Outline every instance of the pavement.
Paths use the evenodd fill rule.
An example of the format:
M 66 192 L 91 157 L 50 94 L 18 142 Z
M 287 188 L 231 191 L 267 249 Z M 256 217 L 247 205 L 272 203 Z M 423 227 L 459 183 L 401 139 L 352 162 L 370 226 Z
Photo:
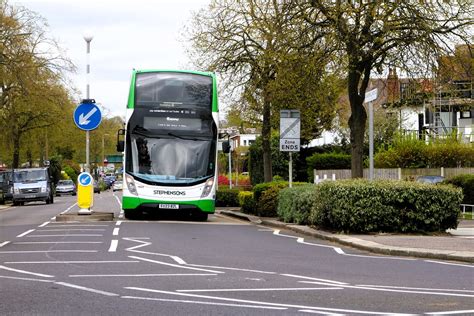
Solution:
M 276 218 L 263 218 L 247 214 L 240 212 L 240 208 L 217 208 L 216 212 L 221 214 L 238 218 L 258 224 L 291 230 L 297 233 L 338 243 L 347 246 L 379 254 L 398 256 L 404 256 L 433 259 L 459 261 L 463 262 L 474 263 L 474 220 L 462 220 L 459 224 L 457 229 L 453 230 L 449 230 L 445 233 L 430 235 L 400 234 L 389 234 L 385 233 L 364 235 L 360 234 L 351 234 L 333 233 L 302 225 L 289 224 L 280 221 Z

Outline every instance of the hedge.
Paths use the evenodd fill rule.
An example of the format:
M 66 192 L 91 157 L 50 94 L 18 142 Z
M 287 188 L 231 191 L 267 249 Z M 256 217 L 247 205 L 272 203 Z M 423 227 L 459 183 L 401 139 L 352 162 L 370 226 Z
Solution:
M 459 204 L 462 199 L 462 194 L 460 189 L 445 185 L 435 185 L 412 182 L 381 180 L 374 181 L 360 180 L 344 180 L 342 181 L 328 181 L 314 186 L 304 186 L 282 190 L 279 195 L 278 210 L 279 217 L 285 221 L 301 224 L 314 225 L 332 230 L 358 233 L 381 232 L 423 232 L 444 231 L 450 228 L 456 228 L 459 212 Z
M 238 195 L 239 204 L 241 208 L 241 211 L 247 213 L 253 213 L 255 209 L 255 205 L 254 196 L 253 192 L 247 191 L 240 191 Z
M 255 208 L 255 215 L 267 217 L 277 217 L 278 195 L 280 190 L 288 187 L 289 183 L 285 181 L 277 181 L 275 182 L 262 183 L 255 186 L 253 190 L 254 194 Z M 298 186 L 303 185 L 308 183 L 297 182 L 293 182 L 293 186 Z
M 469 204 L 474 205 L 474 175 L 472 174 L 465 174 L 463 175 L 459 175 L 445 181 L 446 183 L 451 184 L 462 189 L 464 197 L 462 201 L 463 204 Z
M 230 207 L 239 206 L 239 202 L 238 198 L 239 190 L 237 189 L 233 189 L 219 188 L 216 193 L 216 206 L 221 207 Z
M 316 186 L 310 184 L 308 185 L 289 188 L 281 190 L 279 195 L 277 213 L 279 218 L 286 222 L 300 224 L 307 224 L 311 209 L 311 207 L 318 201 L 318 191 Z
M 462 199 L 462 193 L 460 189 L 449 186 L 425 184 L 413 182 L 380 180 L 371 182 L 366 180 L 344 180 L 342 181 L 328 181 L 318 185 L 319 195 L 319 202 L 313 205 L 310 216 L 309 221 L 317 225 L 341 231 L 366 233 L 371 232 L 423 232 L 444 231 L 450 228 L 456 228 L 459 214 L 459 205 Z

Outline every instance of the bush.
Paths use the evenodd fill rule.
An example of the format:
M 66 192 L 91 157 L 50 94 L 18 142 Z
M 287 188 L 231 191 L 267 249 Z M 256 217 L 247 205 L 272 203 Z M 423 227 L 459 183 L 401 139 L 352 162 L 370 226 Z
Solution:
M 367 233 L 368 232 L 420 232 L 443 231 L 450 228 L 456 228 L 459 211 L 459 204 L 462 199 L 461 190 L 450 186 L 425 184 L 413 182 L 393 181 L 344 180 L 342 181 L 328 181 L 317 186 L 318 194 L 318 201 L 313 205 L 309 219 L 310 223 L 340 231 Z
M 288 182 L 284 181 L 273 182 L 263 183 L 256 185 L 253 190 L 254 194 L 255 208 L 255 214 L 259 216 L 273 217 L 277 216 L 278 198 L 278 194 L 280 190 L 288 187 L 289 186 Z M 308 183 L 294 182 L 293 185 L 296 186 L 307 184 Z
M 238 198 L 239 190 L 237 189 L 222 189 L 220 188 L 216 193 L 216 206 L 222 207 L 226 207 L 228 206 L 230 207 L 239 206 L 239 202 Z
M 465 175 L 460 175 L 452 178 L 445 181 L 445 183 L 451 184 L 462 189 L 464 197 L 462 201 L 463 204 L 469 204 L 474 205 L 474 175 L 472 174 L 463 174 Z
M 77 183 L 77 180 L 78 174 L 76 174 L 75 170 L 69 166 L 65 166 L 63 170 L 71 180 L 75 183 Z
M 255 208 L 255 205 L 254 196 L 253 192 L 247 191 L 241 191 L 238 193 L 238 197 L 240 208 L 241 206 L 241 211 L 247 213 L 253 213 Z
M 305 224 L 309 224 L 309 216 L 311 211 L 311 207 L 317 202 L 317 190 L 315 185 L 309 184 L 311 185 L 300 186 L 292 188 L 287 188 L 280 191 L 278 199 L 278 204 L 277 213 L 280 219 L 288 223 Z

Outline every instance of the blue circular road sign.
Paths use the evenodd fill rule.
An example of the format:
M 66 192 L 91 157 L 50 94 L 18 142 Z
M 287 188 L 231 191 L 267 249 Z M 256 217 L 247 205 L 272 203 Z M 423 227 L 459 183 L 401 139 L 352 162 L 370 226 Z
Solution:
M 92 177 L 89 173 L 85 172 L 84 172 L 80 174 L 79 173 L 78 179 L 78 183 L 83 186 L 87 186 L 91 185 L 92 181 Z
M 97 128 L 101 122 L 102 117 L 101 112 L 98 106 L 94 103 L 82 103 L 75 109 L 74 116 L 74 121 L 77 127 L 83 130 L 88 131 L 93 130 Z

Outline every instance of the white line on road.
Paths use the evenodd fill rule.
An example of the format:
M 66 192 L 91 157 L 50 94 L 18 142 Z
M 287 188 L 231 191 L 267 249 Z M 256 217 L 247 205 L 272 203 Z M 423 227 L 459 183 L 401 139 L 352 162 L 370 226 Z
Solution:
M 101 237 L 104 235 L 100 234 L 65 234 L 61 235 L 33 235 L 27 236 L 32 238 L 41 237 Z
M 81 228 L 74 228 L 70 229 L 48 229 L 38 230 L 38 232 L 55 232 L 72 231 L 105 231 L 105 229 L 99 229 Z
M 0 243 L 0 248 L 10 243 L 10 241 L 6 241 L 2 243 Z
M 32 230 L 29 230 L 15 237 L 19 238 L 23 237 L 32 232 L 36 230 L 34 229 L 30 229 Z
M 68 276 L 72 278 L 77 277 L 86 277 L 84 278 L 91 277 L 160 277 L 181 276 L 215 276 L 218 274 L 212 273 L 187 273 L 189 274 L 183 273 L 172 273 L 168 274 L 110 274 L 106 275 L 106 274 L 93 275 L 87 274 L 89 275 L 70 275 Z
M 168 263 L 139 257 L 133 256 L 129 256 L 129 258 L 134 259 L 145 261 L 147 262 L 159 264 L 169 266 L 185 269 L 195 270 L 198 271 L 202 271 L 211 273 L 222 274 L 226 272 L 210 270 L 205 269 L 195 268 L 183 265 L 175 264 Z
M 120 226 L 122 222 L 122 220 L 121 222 L 120 220 L 116 222 L 116 226 Z
M 429 260 L 423 260 L 426 262 L 435 263 L 439 264 L 455 266 L 462 267 L 474 268 L 474 265 L 460 264 L 445 262 Z
M 24 244 L 64 244 L 99 244 L 104 242 L 98 241 L 94 242 L 84 241 L 53 241 L 51 242 L 15 242 L 12 244 L 19 244 L 17 245 Z
M 36 273 L 28 271 L 16 269 L 8 267 L 1 265 L 0 264 L 0 269 L 6 270 L 23 274 L 33 275 L 36 276 L 48 278 L 53 278 L 54 276 L 43 274 Z
M 59 214 L 64 214 L 68 212 L 70 210 L 75 206 L 77 205 L 77 202 L 75 203 Z
M 241 304 L 219 303 L 202 301 L 180 300 L 166 299 L 154 298 L 144 297 L 126 296 L 122 296 L 121 298 L 141 300 L 157 301 L 164 302 L 186 303 L 191 304 L 200 304 L 205 305 L 224 306 L 237 307 L 254 308 L 261 309 L 282 310 L 287 310 L 287 308 L 281 307 L 261 306 Z
M 56 281 L 52 280 L 35 279 L 29 278 L 13 277 L 9 276 L 0 276 L 0 278 L 9 279 L 18 280 L 27 281 L 44 282 L 53 283 Z
M 114 293 L 98 290 L 81 286 L 64 282 L 55 282 L 55 284 L 82 290 L 95 293 L 98 294 L 100 294 L 108 296 L 119 296 L 119 295 Z
M 426 313 L 426 315 L 448 315 L 465 314 L 474 314 L 474 310 L 460 310 L 458 311 L 454 311 L 438 312 Z
M 111 240 L 111 242 L 108 252 L 116 252 L 118 245 L 118 240 Z
M 118 236 L 119 232 L 119 229 L 121 228 L 114 228 L 113 232 L 113 236 Z
M 52 227 L 54 226 L 55 227 L 108 227 L 109 225 L 91 224 L 62 224 L 61 222 L 59 223 L 53 222 L 50 224 L 53 224 Z
M 140 263 L 140 261 L 134 260 L 124 260 L 122 261 L 19 261 L 3 262 L 6 264 L 102 264 L 121 263 Z
M 259 270 L 244 269 L 228 267 L 214 266 L 204 265 L 192 264 L 188 264 L 188 266 L 198 267 L 209 268 L 217 269 L 232 270 L 239 271 L 252 272 L 266 274 L 276 274 L 276 272 L 263 271 Z
M 303 288 L 255 288 L 233 289 L 205 289 L 183 290 L 177 290 L 177 292 L 243 292 L 264 291 L 302 291 L 309 290 L 307 291 L 320 290 L 331 290 L 344 289 L 342 288 L 338 288 L 334 287 L 330 288 L 326 287 L 322 288 L 321 287 L 315 288 L 301 287 Z
M 230 301 L 235 302 L 256 304 L 263 305 L 278 307 L 282 307 L 304 309 L 311 309 L 315 310 L 328 311 L 348 313 L 363 314 L 368 315 L 388 315 L 386 314 L 395 315 L 408 315 L 406 314 L 402 314 L 374 312 L 369 311 L 353 310 L 337 309 L 320 307 L 312 306 L 296 305 L 266 302 L 247 300 L 228 298 L 212 296 L 201 295 L 185 293 L 181 293 L 169 291 L 164 291 L 144 288 L 132 287 L 125 287 L 125 289 L 135 290 L 144 292 L 166 294 L 172 295 L 202 298 L 217 300 Z
M 290 277 L 304 279 L 308 280 L 321 281 L 329 283 L 332 283 L 333 287 L 335 285 L 348 285 L 348 283 L 324 279 L 310 277 L 297 275 L 289 274 L 281 274 L 279 275 Z M 301 281 L 304 283 L 308 283 L 309 282 L 305 282 Z
M 415 290 L 434 291 L 440 291 L 457 292 L 474 293 L 474 291 L 470 290 L 449 289 L 437 289 L 425 288 L 407 287 L 391 286 L 371 285 L 358 285 L 356 286 L 365 287 L 385 288 L 398 289 Z
M 300 312 L 309 313 L 325 315 L 332 316 L 344 316 L 344 314 L 340 314 L 328 312 L 313 310 L 301 309 L 303 310 L 297 310 Z
M 50 222 L 48 221 L 46 222 L 45 222 L 42 224 L 37 227 L 43 227 L 47 226 Z
M 99 252 L 96 250 L 41 250 L 37 251 L 0 251 L 0 254 L 18 254 L 37 253 L 86 253 Z
M 166 254 L 156 253 L 137 250 L 135 249 L 137 249 L 151 245 L 153 243 L 139 240 L 138 238 L 122 238 L 125 240 L 136 242 L 141 244 L 126 249 L 126 251 L 128 251 L 143 254 L 145 254 L 157 256 L 162 256 L 171 258 L 173 260 L 179 264 L 183 265 L 187 263 L 182 259 L 180 257 Z
M 422 291 L 412 290 L 404 290 L 392 288 L 379 288 L 367 286 L 360 286 L 344 285 L 340 285 L 340 287 L 347 288 L 367 290 L 374 291 L 388 292 L 403 293 L 425 294 L 428 295 L 447 296 L 464 297 L 469 297 L 474 298 L 474 295 L 466 294 L 453 293 L 439 292 Z M 331 284 L 326 283 L 307 281 L 300 281 L 300 283 L 310 284 L 329 285 Z

